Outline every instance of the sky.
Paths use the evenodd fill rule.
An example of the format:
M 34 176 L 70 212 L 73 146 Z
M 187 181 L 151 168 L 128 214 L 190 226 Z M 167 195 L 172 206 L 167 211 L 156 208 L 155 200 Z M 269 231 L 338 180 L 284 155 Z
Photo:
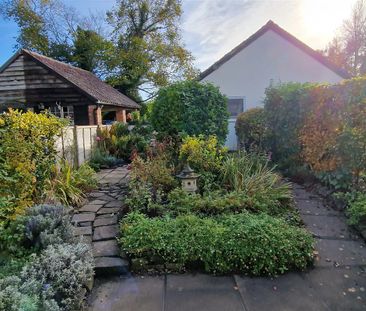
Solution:
M 343 21 L 349 16 L 356 0 L 183 0 L 183 14 L 181 22 L 182 38 L 187 49 L 191 51 L 195 59 L 195 64 L 200 70 L 204 70 L 260 28 L 270 19 L 308 45 L 315 49 L 323 49 L 334 36 L 341 26 Z M 0 16 L 0 66 L 14 53 L 17 33 L 17 27 L 14 22 L 5 20 Z M 74 7 L 84 14 L 91 12 L 106 11 L 114 6 L 115 0 L 63 0 L 66 4 Z

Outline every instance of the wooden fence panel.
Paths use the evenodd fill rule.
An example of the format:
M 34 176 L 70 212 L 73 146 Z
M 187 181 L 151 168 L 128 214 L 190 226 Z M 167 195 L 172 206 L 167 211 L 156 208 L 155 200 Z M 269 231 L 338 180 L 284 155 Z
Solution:
M 64 129 L 60 138 L 58 138 L 56 142 L 56 146 L 59 156 L 64 158 L 71 163 L 77 166 L 79 166 L 86 161 L 90 159 L 92 151 L 96 143 L 96 139 L 98 126 L 69 126 Z

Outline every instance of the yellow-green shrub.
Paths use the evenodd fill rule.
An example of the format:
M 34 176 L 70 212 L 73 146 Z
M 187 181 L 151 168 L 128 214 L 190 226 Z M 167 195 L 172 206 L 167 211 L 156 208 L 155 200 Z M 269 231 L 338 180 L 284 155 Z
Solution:
M 47 113 L 36 114 L 32 112 L 22 112 L 14 110 L 8 112 L 0 116 L 0 161 L 2 174 L 0 172 L 0 197 L 12 198 L 0 211 L 0 225 L 5 221 L 14 217 L 18 214 L 23 212 L 24 208 L 31 205 L 39 199 L 43 192 L 45 182 L 51 174 L 52 167 L 55 162 L 56 153 L 55 146 L 55 138 L 59 135 L 64 124 L 57 118 Z
M 183 138 L 183 142 L 180 148 L 180 155 L 179 153 L 180 160 L 188 162 L 194 169 L 200 172 L 211 171 L 218 172 L 224 158 L 227 153 L 227 149 L 220 146 L 220 145 L 216 136 L 210 136 L 206 138 L 202 135 L 197 136 L 188 136 Z

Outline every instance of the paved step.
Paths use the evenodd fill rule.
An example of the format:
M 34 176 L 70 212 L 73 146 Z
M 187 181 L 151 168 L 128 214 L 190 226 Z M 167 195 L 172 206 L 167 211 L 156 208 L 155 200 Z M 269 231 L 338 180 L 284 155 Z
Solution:
M 124 259 L 117 257 L 96 257 L 95 260 L 95 272 L 96 276 L 120 275 L 125 275 L 129 273 L 129 262 L 125 259 Z
M 117 237 L 119 232 L 119 230 L 118 225 L 108 225 L 110 226 L 105 226 L 95 227 L 94 230 L 93 237 L 93 241 L 97 241 L 104 240 L 113 239 Z
M 105 241 L 101 241 L 93 242 L 93 253 L 94 257 L 114 257 L 119 256 L 120 252 L 117 241 L 115 240 L 109 240 Z

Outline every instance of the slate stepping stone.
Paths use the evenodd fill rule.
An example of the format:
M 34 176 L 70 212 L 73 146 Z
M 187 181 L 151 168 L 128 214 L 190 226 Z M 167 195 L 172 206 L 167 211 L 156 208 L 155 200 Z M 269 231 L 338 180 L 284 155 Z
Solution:
M 101 208 L 97 213 L 97 215 L 108 214 L 112 214 L 110 215 L 117 214 L 120 210 L 120 208 Z
M 89 194 L 89 197 L 96 198 L 98 198 L 104 195 L 104 193 L 100 192 L 93 192 Z
M 97 217 L 95 220 L 93 225 L 94 227 L 105 226 L 117 224 L 117 222 L 118 220 L 116 215 L 112 215 L 114 216 L 102 217 Z
M 92 226 L 93 222 L 89 221 L 90 222 L 82 222 L 78 223 L 78 226 L 83 227 L 87 227 Z
M 121 201 L 115 200 L 113 201 L 112 201 L 106 204 L 105 207 L 109 208 L 113 208 L 115 207 L 117 208 L 121 208 L 123 204 Z
M 113 225 L 111 226 L 104 226 L 94 228 L 93 241 L 105 240 L 110 239 L 114 239 L 118 234 L 118 225 Z
M 88 227 L 76 227 L 72 230 L 74 230 L 74 234 L 75 236 L 86 235 L 92 235 L 92 227 L 90 226 Z
M 81 213 L 79 214 L 75 214 L 72 218 L 72 223 L 78 223 L 83 222 L 94 221 L 95 217 L 96 217 L 95 213 Z
M 118 256 L 119 254 L 119 248 L 116 240 L 109 240 L 105 241 L 93 242 L 93 253 L 94 257 L 99 257 Z
M 97 205 L 105 205 L 103 204 L 108 203 L 106 201 L 98 199 L 91 201 L 90 204 Z
M 95 274 L 98 276 L 119 275 L 127 274 L 129 271 L 129 263 L 127 260 L 116 257 L 96 257 L 95 260 Z
M 79 212 L 94 212 L 94 213 L 98 211 L 103 205 L 92 204 L 88 204 L 86 205 L 85 205 L 79 209 Z
M 113 201 L 116 199 L 110 195 L 106 195 L 106 194 L 104 195 L 98 199 L 109 202 L 111 201 Z

